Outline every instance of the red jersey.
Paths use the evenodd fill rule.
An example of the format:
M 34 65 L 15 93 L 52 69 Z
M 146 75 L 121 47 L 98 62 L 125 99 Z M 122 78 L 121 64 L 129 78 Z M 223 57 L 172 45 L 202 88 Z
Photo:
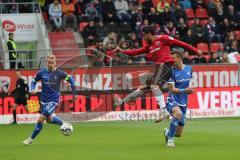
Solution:
M 178 46 L 183 47 L 187 49 L 191 50 L 197 53 L 198 51 L 198 49 L 186 43 L 173 38 L 167 35 L 160 35 L 162 36 L 158 36 L 152 43 L 145 46 L 145 47 L 133 50 L 124 50 L 123 53 L 132 56 L 141 54 L 146 53 L 146 57 L 148 61 L 149 60 L 155 62 L 156 64 L 168 62 L 173 63 L 174 61 L 171 55 L 171 51 L 170 47 L 173 46 Z

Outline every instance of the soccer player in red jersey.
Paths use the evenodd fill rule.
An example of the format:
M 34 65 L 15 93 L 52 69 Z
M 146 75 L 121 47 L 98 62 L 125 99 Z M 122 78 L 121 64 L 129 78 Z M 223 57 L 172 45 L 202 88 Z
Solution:
M 119 48 L 116 48 L 116 51 L 119 51 L 127 55 L 132 56 L 142 54 L 146 54 L 147 60 L 152 61 L 156 64 L 156 68 L 154 73 L 146 80 L 146 84 L 140 87 L 136 90 L 131 93 L 127 96 L 125 98 L 121 99 L 115 96 L 113 107 L 119 106 L 127 102 L 135 100 L 142 95 L 147 89 L 151 89 L 156 98 L 158 105 L 160 108 L 160 116 L 158 122 L 170 117 L 166 107 L 163 94 L 160 88 L 171 78 L 172 67 L 174 63 L 173 57 L 171 55 L 171 46 L 179 46 L 193 51 L 199 55 L 201 55 L 202 51 L 186 43 L 173 38 L 167 35 L 161 35 L 159 36 L 155 34 L 155 29 L 151 26 L 147 26 L 142 29 L 142 32 L 144 39 L 147 43 L 145 47 L 137 49 L 131 50 L 123 50 Z

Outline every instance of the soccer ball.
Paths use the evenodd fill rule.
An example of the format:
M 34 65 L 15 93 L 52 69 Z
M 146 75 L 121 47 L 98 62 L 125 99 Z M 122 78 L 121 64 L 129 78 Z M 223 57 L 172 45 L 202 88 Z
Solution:
M 65 136 L 68 136 L 72 134 L 73 132 L 73 126 L 69 123 L 63 123 L 60 128 L 60 132 Z

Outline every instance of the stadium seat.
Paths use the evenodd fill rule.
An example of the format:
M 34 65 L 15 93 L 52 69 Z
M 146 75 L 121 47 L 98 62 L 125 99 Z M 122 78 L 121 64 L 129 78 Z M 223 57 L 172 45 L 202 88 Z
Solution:
M 237 40 L 240 40 L 240 30 L 236 30 L 235 33 Z
M 157 7 L 157 3 L 158 4 L 160 0 L 152 0 L 153 6 L 156 7 Z
M 198 49 L 200 50 L 204 53 L 208 54 L 209 52 L 209 48 L 207 43 L 198 43 L 197 46 Z
M 117 23 L 115 22 L 111 22 L 107 23 L 106 27 L 107 25 L 107 30 L 110 32 L 115 32 L 116 34 L 119 30 L 119 27 Z
M 197 8 L 195 14 L 197 18 L 208 18 L 208 14 L 206 9 L 204 8 Z
M 188 26 L 189 27 L 190 27 L 194 24 L 194 20 L 188 20 L 188 24 L 187 22 Z
M 202 19 L 204 20 L 200 20 L 200 23 L 204 28 L 208 22 L 208 20 L 206 19 Z
M 210 51 L 211 53 L 218 52 L 220 49 L 220 44 L 216 42 L 214 42 L 210 44 Z
M 195 15 L 193 9 L 186 9 L 186 11 L 185 11 L 188 18 L 191 19 L 195 18 Z
M 122 22 L 119 27 L 121 32 L 121 33 L 126 34 L 130 33 L 132 31 L 132 27 L 130 23 L 128 22 Z
M 82 32 L 84 28 L 88 25 L 88 22 L 80 22 L 79 25 L 79 31 Z

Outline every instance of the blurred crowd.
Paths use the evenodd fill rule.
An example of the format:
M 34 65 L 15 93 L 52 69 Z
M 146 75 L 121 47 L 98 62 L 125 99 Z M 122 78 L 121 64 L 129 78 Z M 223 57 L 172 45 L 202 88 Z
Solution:
M 199 43 L 207 44 L 207 49 L 202 57 L 198 57 L 189 51 L 184 51 L 184 62 L 188 64 L 209 63 L 228 63 L 228 54 L 234 52 L 239 52 L 240 34 L 240 5 L 239 0 L 59 0 L 39 0 L 42 12 L 47 16 L 47 20 L 51 23 L 52 31 L 64 31 L 69 27 L 76 31 L 80 32 L 84 39 L 85 47 L 91 47 L 95 48 L 111 57 L 113 56 L 111 51 L 115 48 L 118 43 L 124 40 L 129 40 L 133 42 L 133 46 L 129 49 L 140 48 L 146 44 L 142 38 L 141 31 L 142 27 L 148 25 L 154 25 L 157 35 L 166 34 L 190 44 L 196 47 L 200 47 Z M 133 57 L 124 58 L 128 64 L 136 64 L 134 63 L 146 64 L 146 60 L 143 56 L 131 58 Z M 203 16 L 199 16 L 195 14 L 198 9 L 206 9 L 207 13 Z M 10 13 L 15 13 L 14 8 L 4 6 L 2 11 Z M 212 43 L 217 43 L 217 49 L 213 53 L 210 49 Z M 28 0 L 0 0 L 3 2 L 23 2 Z M 189 11 L 193 11 L 194 16 L 191 16 Z M 105 58 L 105 63 L 108 64 L 109 60 Z M 33 7 L 31 10 L 38 9 Z

